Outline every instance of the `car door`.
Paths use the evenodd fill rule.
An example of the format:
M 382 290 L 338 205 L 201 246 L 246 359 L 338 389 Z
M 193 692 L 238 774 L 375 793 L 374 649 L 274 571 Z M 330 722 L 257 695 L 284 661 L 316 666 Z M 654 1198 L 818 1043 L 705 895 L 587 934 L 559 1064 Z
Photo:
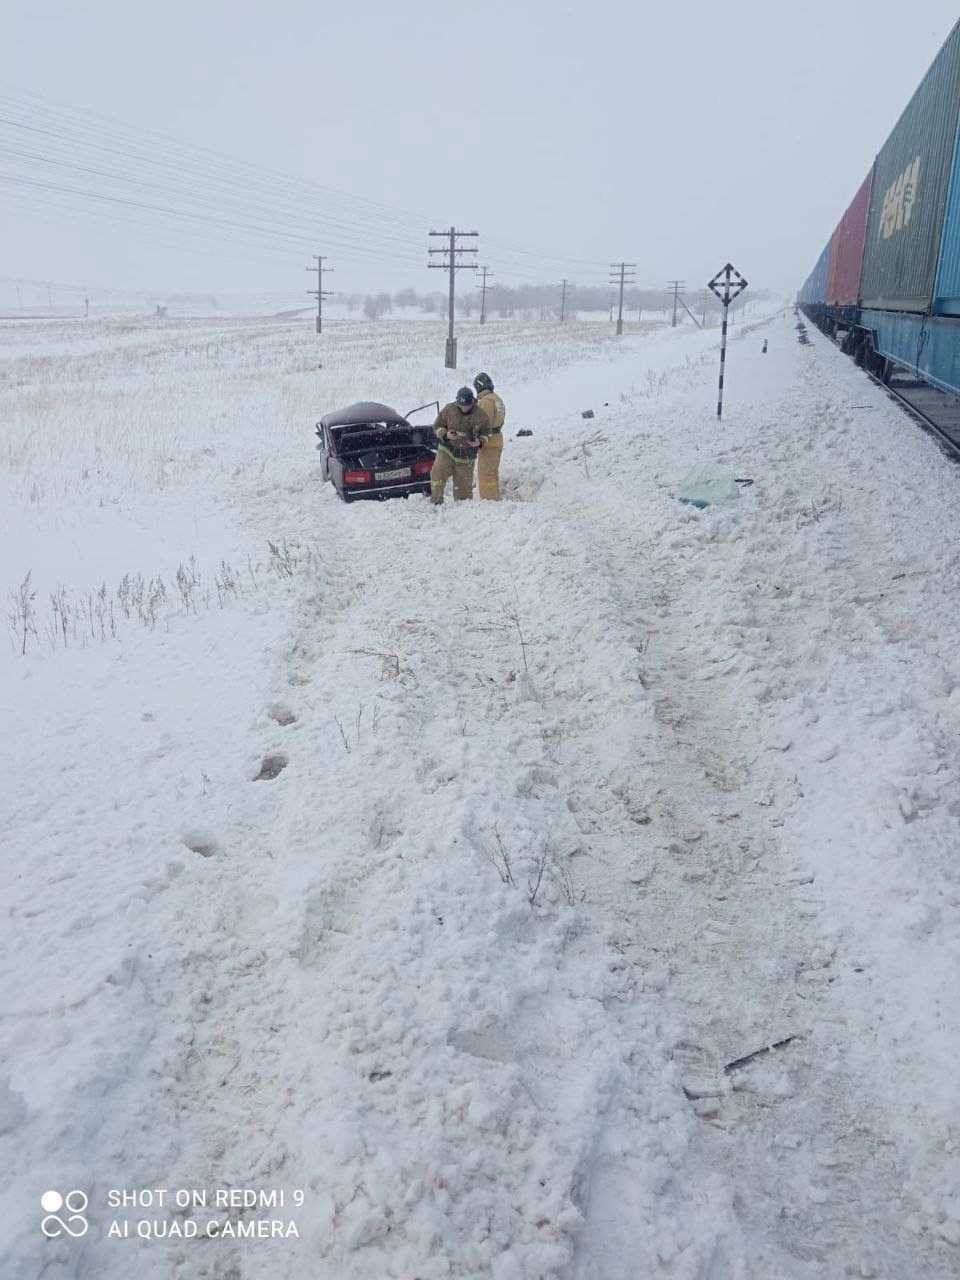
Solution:
M 321 452 L 320 466 L 321 468 L 321 477 L 323 481 L 331 481 L 330 464 L 330 453 L 331 443 L 328 429 L 325 425 L 321 425 L 321 435 L 319 447 Z

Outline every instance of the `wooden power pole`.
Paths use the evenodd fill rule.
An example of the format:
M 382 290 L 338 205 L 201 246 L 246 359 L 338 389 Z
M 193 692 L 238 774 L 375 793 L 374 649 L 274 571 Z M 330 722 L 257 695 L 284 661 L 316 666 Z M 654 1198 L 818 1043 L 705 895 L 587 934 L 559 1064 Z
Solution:
M 636 264 L 623 262 L 611 264 L 611 272 L 615 273 L 611 277 L 610 284 L 619 284 L 619 304 L 616 333 L 619 337 L 623 332 L 623 312 L 624 290 L 625 283 L 634 283 L 633 270 Z M 630 274 L 630 279 L 627 279 L 628 270 Z
M 561 305 L 560 312 L 560 322 L 563 323 L 565 319 L 565 305 L 566 293 L 568 281 L 563 278 L 562 283 Z
M 455 279 L 456 271 L 462 269 L 477 270 L 476 260 L 458 261 L 458 255 L 478 253 L 478 246 L 458 246 L 457 239 L 478 236 L 478 232 L 457 231 L 452 225 L 447 231 L 429 231 L 430 237 L 443 237 L 449 239 L 449 247 L 428 250 L 431 255 L 438 254 L 447 255 L 447 261 L 428 263 L 430 268 L 449 271 L 448 332 L 445 353 L 445 367 L 452 369 L 457 368 L 457 341 L 454 335 Z
M 307 291 L 309 296 L 316 296 L 317 300 L 316 331 L 318 335 L 322 333 L 322 306 L 324 297 L 333 296 L 332 292 L 323 290 L 323 279 L 324 271 L 331 272 L 332 268 L 325 268 L 323 264 L 327 259 L 325 255 L 314 255 L 315 267 L 306 267 L 307 271 L 312 273 L 316 270 L 317 278 L 317 289 Z
M 673 306 L 672 327 L 676 327 L 678 319 L 679 292 L 685 287 L 685 282 L 680 280 L 673 280 L 668 282 L 668 288 L 673 289 Z
M 485 324 L 485 300 L 486 296 L 488 275 L 492 274 L 487 266 L 479 268 L 482 275 L 481 283 L 477 286 L 481 291 L 481 309 L 479 323 Z

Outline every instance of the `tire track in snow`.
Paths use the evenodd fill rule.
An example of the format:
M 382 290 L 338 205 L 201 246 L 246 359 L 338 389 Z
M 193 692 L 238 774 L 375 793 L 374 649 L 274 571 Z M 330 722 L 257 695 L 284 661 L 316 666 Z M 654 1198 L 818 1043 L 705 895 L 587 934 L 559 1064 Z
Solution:
M 313 604 L 305 604 L 295 677 L 302 700 L 298 752 L 310 755 L 303 781 L 311 805 L 292 799 L 285 825 L 286 932 L 295 975 L 285 1021 L 300 1023 L 292 1104 L 300 1137 L 296 1163 L 316 1210 L 312 1272 L 289 1260 L 282 1276 L 558 1276 L 568 1273 L 583 1206 L 598 1160 L 597 1133 L 610 1108 L 655 1110 L 665 1126 L 640 1125 L 634 1191 L 647 1236 L 633 1264 L 656 1267 L 655 1228 L 685 1212 L 688 1198 L 663 1186 L 693 1125 L 651 1028 L 624 1042 L 617 1009 L 631 995 L 615 932 L 590 903 L 594 883 L 619 874 L 629 857 L 576 818 L 597 802 L 596 777 L 579 766 L 585 742 L 609 785 L 629 796 L 635 754 L 653 734 L 633 650 L 623 643 L 604 576 L 562 522 L 528 506 L 432 510 L 414 503 L 370 508 L 337 525 L 337 551 Z M 605 832 L 629 847 L 639 827 L 605 790 Z M 462 555 L 471 544 L 511 546 L 512 558 Z

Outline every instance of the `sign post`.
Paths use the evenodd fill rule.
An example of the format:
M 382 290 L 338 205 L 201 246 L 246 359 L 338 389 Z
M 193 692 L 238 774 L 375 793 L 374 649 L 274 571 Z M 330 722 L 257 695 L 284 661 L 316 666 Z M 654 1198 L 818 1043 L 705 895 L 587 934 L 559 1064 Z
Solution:
M 709 289 L 716 295 L 723 305 L 718 401 L 717 412 L 718 422 L 722 417 L 723 394 L 728 320 L 728 308 L 731 302 L 743 292 L 748 285 L 747 280 L 728 262 L 708 284 Z

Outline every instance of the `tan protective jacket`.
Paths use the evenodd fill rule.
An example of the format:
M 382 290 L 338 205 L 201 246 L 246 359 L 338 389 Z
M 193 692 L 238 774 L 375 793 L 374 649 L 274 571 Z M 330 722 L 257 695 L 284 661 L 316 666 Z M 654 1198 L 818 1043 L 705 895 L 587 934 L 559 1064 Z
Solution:
M 482 391 L 478 398 L 478 403 L 490 422 L 492 433 L 502 432 L 505 420 L 505 408 L 503 400 L 495 391 Z
M 490 420 L 476 402 L 468 413 L 462 413 L 457 402 L 451 402 L 441 410 L 433 426 L 442 448 L 458 461 L 476 458 L 476 450 L 467 444 L 468 439 L 477 441 L 491 433 Z

